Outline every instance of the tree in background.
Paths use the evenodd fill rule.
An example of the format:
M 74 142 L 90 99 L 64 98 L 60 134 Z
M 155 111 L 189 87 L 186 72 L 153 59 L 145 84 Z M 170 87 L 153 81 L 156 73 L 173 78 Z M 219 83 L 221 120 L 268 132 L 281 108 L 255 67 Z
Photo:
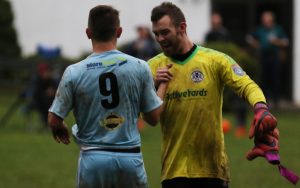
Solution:
M 21 50 L 17 40 L 17 37 L 15 29 L 13 25 L 13 22 L 14 18 L 11 6 L 9 1 L 5 0 L 0 0 L 0 57 L 20 57 L 21 54 Z

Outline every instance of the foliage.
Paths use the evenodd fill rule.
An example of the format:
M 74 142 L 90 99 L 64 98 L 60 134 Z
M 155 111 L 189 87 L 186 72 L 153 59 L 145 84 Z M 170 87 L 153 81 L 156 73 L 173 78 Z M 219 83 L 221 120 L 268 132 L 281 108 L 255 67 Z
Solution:
M 10 7 L 10 2 L 6 0 L 0 0 L 0 50 L 0 57 L 20 57 L 21 53 L 21 50 L 17 40 L 17 37 L 16 32 L 13 26 L 13 21 L 14 19 L 11 6 Z

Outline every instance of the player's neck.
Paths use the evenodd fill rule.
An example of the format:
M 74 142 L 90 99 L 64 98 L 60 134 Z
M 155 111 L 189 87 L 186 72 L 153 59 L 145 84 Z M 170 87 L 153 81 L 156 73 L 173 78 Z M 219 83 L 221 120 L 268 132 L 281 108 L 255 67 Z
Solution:
M 195 44 L 191 41 L 190 41 L 188 37 L 184 37 L 186 38 L 184 39 L 181 45 L 181 49 L 179 53 L 180 54 L 184 54 L 190 51 L 194 45 Z
M 116 49 L 116 41 L 101 42 L 93 41 L 92 42 L 93 52 L 96 53 L 100 53 L 113 50 Z

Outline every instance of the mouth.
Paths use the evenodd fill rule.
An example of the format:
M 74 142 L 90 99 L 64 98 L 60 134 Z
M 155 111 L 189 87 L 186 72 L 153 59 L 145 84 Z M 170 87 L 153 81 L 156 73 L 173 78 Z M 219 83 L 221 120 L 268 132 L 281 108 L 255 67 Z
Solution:
M 167 50 L 171 48 L 173 46 L 169 43 L 164 43 L 160 44 L 161 48 L 165 50 Z

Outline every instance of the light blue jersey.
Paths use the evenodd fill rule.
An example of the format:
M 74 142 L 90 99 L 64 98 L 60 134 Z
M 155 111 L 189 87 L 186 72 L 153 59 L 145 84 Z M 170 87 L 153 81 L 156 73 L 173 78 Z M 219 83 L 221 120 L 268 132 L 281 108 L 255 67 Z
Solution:
M 117 148 L 124 149 L 137 147 L 141 145 L 140 135 L 137 126 L 137 121 L 139 112 L 149 112 L 159 107 L 163 103 L 156 94 L 151 73 L 146 62 L 123 53 L 117 50 L 113 50 L 99 54 L 92 54 L 81 62 L 68 66 L 65 71 L 57 91 L 57 94 L 49 111 L 64 119 L 72 109 L 77 123 L 72 128 L 72 132 L 75 139 L 78 144 L 85 147 L 110 148 Z

